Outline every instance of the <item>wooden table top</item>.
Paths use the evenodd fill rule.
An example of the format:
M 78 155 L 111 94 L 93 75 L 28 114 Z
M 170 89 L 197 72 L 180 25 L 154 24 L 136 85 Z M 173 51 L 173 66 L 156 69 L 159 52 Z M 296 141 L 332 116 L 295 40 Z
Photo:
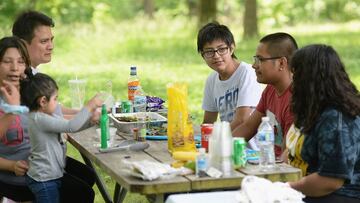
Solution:
M 254 175 L 267 178 L 273 181 L 293 181 L 301 179 L 301 170 L 285 164 L 279 164 L 276 170 L 268 172 L 261 172 L 256 165 L 248 165 L 244 168 L 234 171 L 231 176 L 227 177 L 215 178 L 208 177 L 202 178 L 198 178 L 194 175 L 180 176 L 171 179 L 165 180 L 145 181 L 128 175 L 122 171 L 124 167 L 121 159 L 126 159 L 130 161 L 135 161 L 146 160 L 170 164 L 174 161 L 167 149 L 167 141 L 147 141 L 151 145 L 148 149 L 139 152 L 129 151 L 119 151 L 107 153 L 99 153 L 98 148 L 99 148 L 100 138 L 96 131 L 96 127 L 92 127 L 83 131 L 69 135 L 69 142 L 81 153 L 102 169 L 117 182 L 129 192 L 140 193 L 145 195 L 171 193 L 208 190 L 231 189 L 239 189 L 241 182 L 245 175 Z M 125 139 L 131 139 L 132 137 L 125 134 L 121 134 L 114 139 L 115 143 L 120 142 Z

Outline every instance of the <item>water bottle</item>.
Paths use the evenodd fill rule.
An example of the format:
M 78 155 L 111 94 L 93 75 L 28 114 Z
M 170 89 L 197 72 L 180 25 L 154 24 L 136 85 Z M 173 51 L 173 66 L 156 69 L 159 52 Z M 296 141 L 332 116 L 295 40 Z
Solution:
M 100 121 L 101 137 L 101 147 L 102 149 L 106 149 L 108 146 L 108 140 L 110 140 L 109 123 L 109 119 L 107 113 L 106 106 L 104 103 L 102 106 Z
M 267 170 L 273 168 L 275 165 L 274 141 L 274 131 L 269 121 L 269 117 L 262 117 L 262 121 L 260 125 L 259 126 L 258 131 L 256 135 L 256 138 L 257 144 L 260 150 L 259 159 L 260 168 L 263 170 Z
M 147 99 L 145 94 L 140 85 L 139 87 L 135 92 L 134 94 L 133 107 L 134 112 L 146 112 L 147 103 Z
M 209 163 L 208 158 L 206 154 L 206 149 L 204 148 L 200 148 L 199 151 L 199 153 L 196 158 L 196 176 L 199 177 L 204 177 L 206 176 L 206 172 L 208 168 Z
M 138 90 L 140 85 L 140 81 L 137 75 L 137 71 L 136 66 L 131 66 L 130 69 L 130 77 L 128 79 L 128 101 L 129 99 L 132 103 L 134 99 L 134 93 Z

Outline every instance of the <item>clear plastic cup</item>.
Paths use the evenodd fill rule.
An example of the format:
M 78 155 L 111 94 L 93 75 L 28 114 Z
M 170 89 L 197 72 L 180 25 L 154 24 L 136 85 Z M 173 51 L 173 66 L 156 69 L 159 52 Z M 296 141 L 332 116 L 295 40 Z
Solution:
M 74 109 L 80 109 L 83 107 L 85 96 L 85 94 L 86 80 L 79 79 L 75 79 L 73 80 L 69 80 L 68 83 L 70 88 L 71 106 Z

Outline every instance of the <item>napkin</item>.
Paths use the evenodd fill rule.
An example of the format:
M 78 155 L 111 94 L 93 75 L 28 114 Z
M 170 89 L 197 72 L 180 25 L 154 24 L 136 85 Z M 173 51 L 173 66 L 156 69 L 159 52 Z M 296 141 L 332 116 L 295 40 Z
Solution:
M 178 168 L 174 168 L 167 164 L 151 161 L 147 160 L 137 161 L 133 161 L 123 160 L 123 162 L 126 167 L 123 171 L 128 174 L 142 179 L 150 181 L 158 179 L 167 179 L 172 178 L 178 175 L 182 175 L 191 174 L 192 172 L 191 170 L 184 167 Z

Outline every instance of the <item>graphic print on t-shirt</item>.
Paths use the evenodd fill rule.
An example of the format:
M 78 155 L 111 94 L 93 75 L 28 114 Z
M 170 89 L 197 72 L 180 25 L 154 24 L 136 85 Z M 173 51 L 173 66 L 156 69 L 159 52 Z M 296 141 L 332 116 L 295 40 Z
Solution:
M 23 129 L 21 126 L 20 116 L 16 116 L 7 130 L 5 134 L 6 135 L 1 138 L 1 142 L 5 145 L 10 146 L 15 146 L 23 142 Z M 4 115 L 5 114 L 1 109 L 0 112 L 0 116 Z
M 220 108 L 220 120 L 223 121 L 232 121 L 236 107 L 237 101 L 238 101 L 239 89 L 238 87 L 234 87 L 232 88 L 227 90 L 224 95 L 217 98 L 215 98 L 215 102 L 218 107 L 219 110 Z

